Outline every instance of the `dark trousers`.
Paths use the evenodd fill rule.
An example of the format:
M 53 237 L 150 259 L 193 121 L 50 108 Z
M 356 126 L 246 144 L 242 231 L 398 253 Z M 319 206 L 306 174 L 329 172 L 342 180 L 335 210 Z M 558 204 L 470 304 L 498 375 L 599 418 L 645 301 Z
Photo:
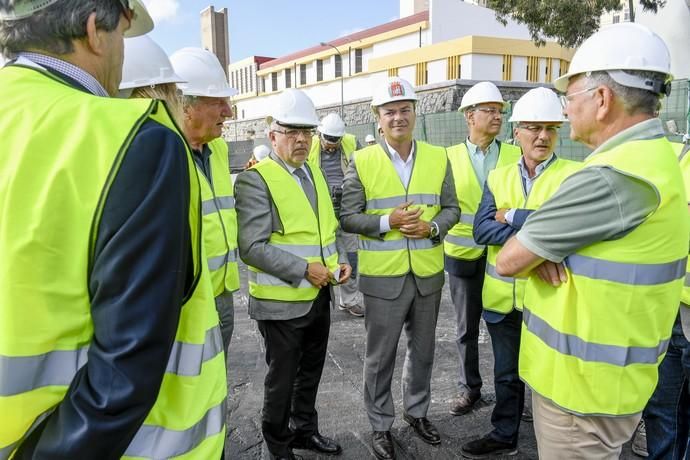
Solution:
M 661 459 L 670 459 L 675 460 L 687 458 L 690 453 L 690 396 L 688 384 L 690 380 L 690 344 L 683 333 L 679 317 L 674 325 L 670 342 L 666 354 L 659 367 L 659 378 L 657 386 L 643 413 L 643 417 L 646 426 L 648 458 L 652 460 Z
M 290 450 L 289 445 L 295 437 L 308 437 L 318 431 L 318 418 L 315 406 L 315 402 L 325 360 L 330 326 L 330 293 L 328 287 L 321 289 L 310 310 L 305 316 L 288 320 L 257 320 L 259 330 L 264 338 L 268 371 L 266 376 L 262 417 L 262 432 L 269 451 L 274 457 L 287 456 Z
M 496 396 L 496 403 L 492 413 L 491 420 L 494 429 L 490 436 L 499 441 L 512 443 L 517 442 L 519 427 L 524 406 L 525 384 L 519 379 L 518 370 L 518 363 L 522 317 L 522 312 L 514 310 L 497 323 L 486 323 L 491 339 L 494 357 L 494 380 Z
M 459 379 L 458 384 L 460 392 L 468 392 L 473 395 L 479 396 L 482 383 L 479 367 L 478 339 L 479 335 L 479 328 L 482 311 L 482 290 L 485 270 L 486 256 L 484 256 L 477 261 L 476 271 L 471 276 L 463 277 L 449 274 L 449 283 L 451 298 L 453 302 L 456 314 L 457 337 L 456 342 L 459 354 Z

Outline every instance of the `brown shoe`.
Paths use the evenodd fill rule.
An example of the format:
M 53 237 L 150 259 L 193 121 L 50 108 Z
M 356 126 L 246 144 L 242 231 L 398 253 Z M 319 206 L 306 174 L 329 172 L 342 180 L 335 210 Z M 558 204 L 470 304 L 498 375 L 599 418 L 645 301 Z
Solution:
M 479 400 L 481 396 L 480 394 L 473 395 L 468 392 L 462 392 L 456 399 L 451 400 L 450 407 L 450 413 L 456 416 L 463 415 L 471 411 L 474 406 Z

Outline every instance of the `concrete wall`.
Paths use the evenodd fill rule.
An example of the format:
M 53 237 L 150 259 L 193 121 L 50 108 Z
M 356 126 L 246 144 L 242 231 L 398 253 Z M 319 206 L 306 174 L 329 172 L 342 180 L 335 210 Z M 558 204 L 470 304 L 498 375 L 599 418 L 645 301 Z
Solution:
M 531 39 L 527 27 L 509 19 L 506 27 L 496 20 L 494 12 L 490 9 L 456 0 L 430 0 L 430 43 L 433 44 L 469 35 L 493 36 L 498 37 L 525 39 Z

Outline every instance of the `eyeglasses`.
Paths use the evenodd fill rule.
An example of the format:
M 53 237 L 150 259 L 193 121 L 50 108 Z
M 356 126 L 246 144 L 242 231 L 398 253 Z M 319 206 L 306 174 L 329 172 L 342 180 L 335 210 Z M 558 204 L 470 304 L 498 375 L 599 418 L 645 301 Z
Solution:
M 496 116 L 498 115 L 502 116 L 506 114 L 507 112 L 503 110 L 497 109 L 493 107 L 477 107 L 471 110 L 475 111 L 479 111 L 483 112 L 492 116 Z
M 322 134 L 323 139 L 327 142 L 333 144 L 340 142 L 341 138 L 342 137 L 337 136 L 333 136 Z
M 583 94 L 594 90 L 598 88 L 596 86 L 594 87 L 586 88 L 586 89 L 569 94 L 561 95 L 559 97 L 561 104 L 562 108 L 566 108 L 571 100 L 576 96 L 582 94 Z
M 315 133 L 315 129 L 287 129 L 283 131 L 279 130 L 273 130 L 273 132 L 279 133 L 284 135 L 288 137 L 289 139 L 293 140 L 297 139 L 301 134 L 306 138 L 311 138 Z
M 556 125 L 545 125 L 530 124 L 526 125 L 518 125 L 518 128 L 526 130 L 533 135 L 538 135 L 544 130 L 549 134 L 557 134 L 560 126 Z

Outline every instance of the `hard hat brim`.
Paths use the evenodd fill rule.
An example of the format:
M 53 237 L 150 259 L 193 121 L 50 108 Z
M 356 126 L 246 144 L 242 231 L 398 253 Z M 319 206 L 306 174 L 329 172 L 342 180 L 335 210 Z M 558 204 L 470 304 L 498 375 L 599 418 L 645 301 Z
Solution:
M 133 3 L 134 19 L 131 24 L 129 29 L 125 32 L 124 37 L 129 38 L 146 34 L 150 32 L 154 29 L 154 22 L 143 3 L 139 0 L 134 0 Z

